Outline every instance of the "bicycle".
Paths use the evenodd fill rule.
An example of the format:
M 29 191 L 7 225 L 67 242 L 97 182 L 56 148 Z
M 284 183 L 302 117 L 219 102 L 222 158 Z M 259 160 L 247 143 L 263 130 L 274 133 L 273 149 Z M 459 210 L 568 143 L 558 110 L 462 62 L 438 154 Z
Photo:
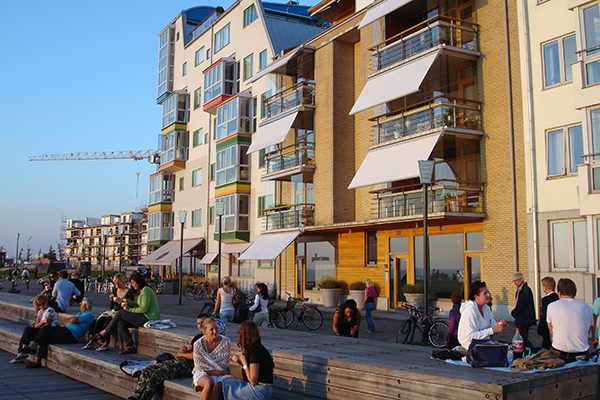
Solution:
M 205 297 L 212 297 L 215 291 L 210 280 L 205 280 L 205 281 L 193 284 L 193 286 L 189 286 L 184 293 L 187 299 L 193 300 L 192 299 L 200 301 Z
M 422 335 L 424 343 L 426 337 L 430 345 L 437 348 L 443 348 L 445 345 L 445 338 L 448 328 L 448 323 L 441 319 L 433 317 L 433 312 L 438 311 L 444 311 L 440 308 L 436 307 L 431 307 L 432 315 L 422 316 L 423 311 L 421 307 L 415 307 L 405 303 L 403 306 L 408 310 L 409 318 L 402 323 L 397 333 L 397 343 L 404 344 L 410 344 L 413 339 L 415 331 L 418 328 Z
M 283 317 L 285 324 L 285 328 L 289 327 L 295 318 L 297 322 L 296 328 L 297 330 L 301 321 L 307 329 L 312 330 L 317 330 L 323 325 L 323 316 L 317 305 L 307 304 L 308 298 L 293 298 L 290 293 L 286 291 L 288 299 L 284 308 L 279 310 L 279 312 Z M 295 311 L 295 308 L 297 301 L 302 301 L 302 306 L 299 313 Z
M 269 317 L 267 326 L 273 328 L 284 329 L 286 328 L 285 319 L 283 315 L 280 311 L 274 308 L 274 301 L 269 301 L 267 305 L 268 317 Z M 246 307 L 250 308 L 253 304 L 254 299 L 254 295 L 252 291 L 249 291 L 246 297 L 245 302 Z M 247 320 L 254 320 L 255 311 L 249 311 Z

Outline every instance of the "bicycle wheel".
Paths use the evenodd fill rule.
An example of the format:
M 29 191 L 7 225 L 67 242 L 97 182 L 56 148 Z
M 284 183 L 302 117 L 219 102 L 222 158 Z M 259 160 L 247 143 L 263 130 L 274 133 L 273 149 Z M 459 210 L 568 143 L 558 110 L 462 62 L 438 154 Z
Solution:
M 284 329 L 286 328 L 286 324 L 285 319 L 282 313 L 276 310 L 270 310 L 269 313 L 270 324 L 274 327 L 280 329 Z
M 310 330 L 317 330 L 322 326 L 323 322 L 323 317 L 321 313 L 318 309 L 314 308 L 306 308 L 301 316 L 303 324 Z
M 198 289 L 194 294 L 194 299 L 200 301 L 206 297 L 206 293 L 204 289 Z
M 428 339 L 430 343 L 433 347 L 439 348 L 443 348 L 445 345 L 445 339 L 448 328 L 448 324 L 443 321 L 435 321 L 429 330 L 428 335 Z
M 401 325 L 397 333 L 397 343 L 402 344 L 409 344 L 412 342 L 413 330 L 413 321 L 409 319 L 409 320 L 404 321 Z
M 280 312 L 284 318 L 285 324 L 285 328 L 289 327 L 292 323 L 294 319 L 294 313 L 289 309 L 285 308 L 281 310 L 280 311 Z
M 211 315 L 213 314 L 215 304 L 213 303 L 206 303 L 201 310 L 202 313 L 205 313 Z
M 195 289 L 192 285 L 185 290 L 184 294 L 187 299 L 192 300 L 194 299 L 194 289 Z

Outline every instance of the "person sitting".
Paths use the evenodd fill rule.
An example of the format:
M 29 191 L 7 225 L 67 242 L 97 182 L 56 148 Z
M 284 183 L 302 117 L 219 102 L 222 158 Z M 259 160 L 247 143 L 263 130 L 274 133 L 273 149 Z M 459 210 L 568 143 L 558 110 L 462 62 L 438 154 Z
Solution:
M 137 303 L 127 299 L 122 301 L 121 305 L 123 309 L 117 312 L 106 328 L 102 330 L 99 334 L 91 336 L 95 340 L 101 339 L 108 340 L 108 336 L 118 331 L 125 343 L 125 349 L 120 352 L 120 354 L 128 354 L 137 353 L 137 349 L 134 344 L 129 328 L 142 326 L 147 322 L 151 320 L 160 320 L 160 314 L 159 307 L 155 292 L 146 284 L 146 280 L 140 273 L 136 271 L 129 277 L 131 288 L 138 294 Z
M 88 298 L 84 298 L 80 305 L 80 312 L 74 316 L 67 319 L 64 327 L 57 327 L 45 326 L 41 328 L 36 337 L 28 346 L 23 348 L 23 352 L 36 355 L 35 361 L 25 366 L 28 368 L 37 368 L 42 367 L 41 360 L 47 357 L 48 344 L 77 343 L 82 336 L 88 331 L 95 319 L 92 310 L 93 304 L 92 300 Z
M 496 321 L 492 316 L 491 309 L 488 305 L 491 295 L 484 282 L 478 281 L 473 281 L 469 287 L 469 295 L 468 300 L 461 306 L 460 311 L 461 315 L 458 328 L 458 339 L 461 345 L 468 350 L 472 340 L 477 339 L 479 340 L 488 339 L 495 333 L 501 332 L 509 325 L 503 320 Z
M 191 377 L 194 366 L 193 355 L 193 347 L 196 341 L 203 337 L 202 328 L 203 321 L 210 315 L 201 312 L 197 317 L 197 325 L 198 329 L 201 333 L 197 334 L 191 341 L 190 345 L 182 345 L 176 359 L 164 361 L 150 366 L 144 369 L 139 376 L 137 385 L 133 395 L 127 398 L 129 400 L 151 400 L 154 396 L 158 389 L 166 379 L 175 379 Z
M 76 296 L 75 298 L 70 301 L 75 304 L 79 305 L 84 296 L 85 289 L 83 281 L 80 278 L 80 276 L 78 272 L 73 272 L 70 277 L 69 279 L 75 286 L 79 291 L 80 295 Z
M 123 309 L 121 305 L 123 300 L 127 299 L 132 301 L 135 297 L 133 290 L 127 287 L 125 277 L 122 273 L 118 273 L 112 278 L 115 285 L 112 292 L 109 296 L 109 307 L 110 311 L 102 313 L 98 318 L 92 330 L 92 337 L 89 341 L 83 348 L 85 350 L 94 348 L 94 335 L 96 335 L 106 328 L 113 318 L 115 313 Z M 109 349 L 111 335 L 108 335 L 103 342 L 103 344 L 95 351 L 105 351 Z
M 12 364 L 18 363 L 22 363 L 24 359 L 28 357 L 28 353 L 22 352 L 23 348 L 28 346 L 30 342 L 34 340 L 41 328 L 46 326 L 59 328 L 59 323 L 58 316 L 53 308 L 48 306 L 48 299 L 45 294 L 41 294 L 35 297 L 35 302 L 39 308 L 36 319 L 33 325 L 25 328 L 19 343 L 18 350 L 19 354 L 12 360 L 8 362 Z
M 460 313 L 460 309 L 462 298 L 462 294 L 458 292 L 454 292 L 451 296 L 453 306 L 449 313 L 449 324 L 447 332 L 445 338 L 447 349 L 454 349 L 455 347 L 460 345 L 458 338 L 458 328 L 461 315 Z
M 361 320 L 361 315 L 357 307 L 356 301 L 352 299 L 349 299 L 339 307 L 334 315 L 333 322 L 333 330 L 337 336 L 342 336 L 358 338 L 358 334 Z
M 552 338 L 552 348 L 560 352 L 560 358 L 569 363 L 576 361 L 578 356 L 580 356 L 587 360 L 587 350 L 589 349 L 588 334 L 593 324 L 593 315 L 592 308 L 587 304 L 575 299 L 577 288 L 574 282 L 571 279 L 563 278 L 558 281 L 557 288 L 558 295 L 560 300 L 554 302 L 548 305 L 547 314 L 547 322 Z
M 262 326 L 263 324 L 268 325 L 269 321 L 268 306 L 269 298 L 267 284 L 261 283 L 256 284 L 258 293 L 255 296 L 254 304 L 249 308 L 249 311 L 254 312 L 254 316 L 253 320 L 258 326 Z
M 244 381 L 233 379 L 228 379 L 216 384 L 212 394 L 211 400 L 232 399 L 254 399 L 267 400 L 271 398 L 272 394 L 273 375 L 274 365 L 270 352 L 261 344 L 260 330 L 254 321 L 246 320 L 240 326 L 238 332 L 238 339 L 237 343 L 242 353 L 239 357 L 235 355 L 231 355 L 231 360 L 239 364 L 242 368 Z
M 212 392 L 216 384 L 226 379 L 234 379 L 229 372 L 229 363 L 231 352 L 231 343 L 229 338 L 220 335 L 217 322 L 211 318 L 206 318 L 202 324 L 202 331 L 205 335 L 194 343 L 193 350 L 194 368 L 192 373 L 193 377 L 193 382 L 196 392 L 201 392 L 200 400 L 207 400 L 211 398 Z
M 55 271 L 52 271 L 48 273 L 47 280 L 43 283 L 44 287 L 40 293 L 45 295 L 49 298 L 47 299 L 50 300 L 52 296 L 52 292 L 54 285 L 58 279 L 57 275 Z M 28 300 L 33 303 L 34 307 L 34 311 L 37 313 L 39 309 L 36 302 L 34 301 L 35 297 Z
M 74 284 L 67 279 L 68 275 L 67 270 L 62 270 L 58 272 L 58 280 L 54 285 L 52 291 L 52 299 L 49 300 L 49 305 L 54 308 L 57 313 L 64 313 L 69 305 L 70 299 L 75 298 L 82 293 L 76 288 Z
M 542 337 L 543 341 L 541 347 L 548 350 L 552 348 L 552 343 L 547 322 L 547 309 L 549 304 L 559 300 L 558 294 L 555 293 L 556 284 L 554 278 L 550 277 L 546 277 L 541 280 L 542 285 L 542 289 L 545 295 L 541 300 L 539 319 L 537 332 Z

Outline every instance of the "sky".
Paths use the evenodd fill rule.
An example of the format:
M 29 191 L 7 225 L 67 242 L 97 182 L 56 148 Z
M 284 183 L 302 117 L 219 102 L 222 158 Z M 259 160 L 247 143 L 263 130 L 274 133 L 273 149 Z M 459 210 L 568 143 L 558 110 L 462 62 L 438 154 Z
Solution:
M 231 7 L 233 0 L 205 0 L 198 2 L 187 0 L 152 1 L 132 0 L 106 0 L 101 2 L 54 0 L 3 2 L 0 22 L 5 38 L 0 44 L 0 93 L 0 160 L 5 172 L 0 175 L 0 243 L 9 258 L 14 257 L 17 249 L 17 233 L 24 258 L 29 247 L 33 253 L 48 252 L 50 245 L 56 250 L 60 241 L 61 225 L 65 219 L 99 218 L 103 215 L 135 211 L 148 205 L 148 176 L 156 171 L 156 167 L 145 160 L 41 161 L 29 162 L 29 156 L 100 151 L 157 150 L 160 129 L 161 109 L 156 103 L 158 43 L 158 35 L 182 10 L 201 5 Z M 316 4 L 317 0 L 303 0 L 299 4 L 310 6 Z

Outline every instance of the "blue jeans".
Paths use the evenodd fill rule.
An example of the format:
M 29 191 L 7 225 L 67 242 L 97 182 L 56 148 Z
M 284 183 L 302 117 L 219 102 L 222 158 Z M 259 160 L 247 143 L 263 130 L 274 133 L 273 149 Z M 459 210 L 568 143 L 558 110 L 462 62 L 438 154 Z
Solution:
M 372 311 L 373 311 L 375 307 L 375 303 L 373 302 L 366 302 L 364 306 L 365 312 L 365 318 L 367 322 L 367 327 L 368 331 L 375 332 L 375 329 L 372 315 Z
M 225 322 L 232 322 L 235 314 L 235 310 L 221 310 L 219 314 L 220 315 L 220 319 Z

